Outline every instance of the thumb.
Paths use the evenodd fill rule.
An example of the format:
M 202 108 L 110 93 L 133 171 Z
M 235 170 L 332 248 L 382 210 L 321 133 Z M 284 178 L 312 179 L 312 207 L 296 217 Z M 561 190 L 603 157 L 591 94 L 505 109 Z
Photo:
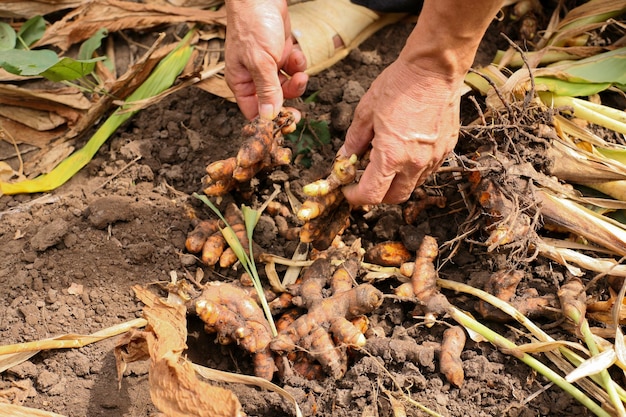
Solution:
M 253 80 L 256 87 L 256 92 L 258 100 L 259 112 L 259 116 L 264 119 L 272 120 L 277 116 L 283 104 L 284 99 L 282 89 L 278 75 L 278 71 L 275 63 L 264 67 L 268 70 L 264 70 L 261 66 L 258 71 L 252 75 Z

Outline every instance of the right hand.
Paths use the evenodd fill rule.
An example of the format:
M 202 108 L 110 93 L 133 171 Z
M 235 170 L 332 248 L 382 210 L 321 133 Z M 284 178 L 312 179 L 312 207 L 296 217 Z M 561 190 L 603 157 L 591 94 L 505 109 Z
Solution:
M 227 12 L 227 25 L 225 59 L 226 63 L 225 72 L 226 81 L 233 93 L 242 112 L 246 118 L 251 119 L 258 115 L 266 119 L 274 119 L 282 107 L 284 99 L 299 97 L 304 93 L 308 77 L 303 71 L 306 69 L 306 60 L 303 53 L 294 47 L 287 7 L 285 0 L 227 0 L 226 4 Z
M 346 198 L 354 206 L 383 203 L 396 204 L 406 201 L 416 187 L 422 184 L 430 174 L 440 166 L 448 153 L 452 151 L 457 141 L 459 126 L 460 87 L 464 77 L 452 77 L 421 69 L 416 64 L 408 63 L 401 57 L 382 72 L 373 83 L 356 108 L 353 121 L 347 133 L 344 145 L 340 151 L 345 155 L 363 155 L 371 146 L 370 161 L 358 183 L 349 185 L 342 189 Z

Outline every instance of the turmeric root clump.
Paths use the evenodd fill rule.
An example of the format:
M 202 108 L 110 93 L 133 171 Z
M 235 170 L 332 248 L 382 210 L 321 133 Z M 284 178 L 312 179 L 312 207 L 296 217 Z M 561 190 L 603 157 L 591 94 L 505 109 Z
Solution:
M 347 260 L 334 271 L 330 259 L 321 257 L 317 259 L 307 270 L 302 279 L 298 300 L 294 299 L 294 303 L 298 302 L 309 311 L 284 329 L 270 344 L 271 349 L 278 352 L 292 352 L 299 348 L 306 352 L 321 364 L 324 370 L 335 378 L 341 378 L 347 370 L 347 360 L 346 347 L 352 346 L 361 347 L 365 344 L 366 340 L 362 332 L 351 320 L 372 311 L 381 305 L 384 295 L 370 284 L 362 284 L 354 287 L 353 282 L 358 272 L 359 262 L 355 256 Z M 324 289 L 330 280 L 332 296 L 324 297 Z
M 293 113 L 286 111 L 281 111 L 273 121 L 257 118 L 244 127 L 241 134 L 243 143 L 236 157 L 232 157 L 227 159 L 214 162 L 206 168 L 207 175 L 203 180 L 205 186 L 204 193 L 210 196 L 224 195 L 235 188 L 240 184 L 249 182 L 258 172 L 271 169 L 280 165 L 288 165 L 291 161 L 291 149 L 282 147 L 284 139 L 283 134 L 289 133 L 295 129 Z
M 217 333 L 217 340 L 223 344 L 237 343 L 253 356 L 254 367 L 256 376 L 269 380 L 273 377 L 275 365 L 269 346 L 272 337 L 270 327 L 260 307 L 247 291 L 233 284 L 218 282 L 212 282 L 207 285 L 200 296 L 191 301 L 191 307 L 205 324 L 205 330 L 210 333 Z
M 357 172 L 357 165 L 359 161 L 356 155 L 345 156 L 338 152 L 328 177 L 303 186 L 303 191 L 308 197 L 303 203 L 297 214 L 298 219 L 305 223 L 300 232 L 300 241 L 307 243 L 312 243 L 317 250 L 324 250 L 328 248 L 333 240 L 347 225 L 351 207 L 344 199 L 341 187 L 355 181 Z
M 200 253 L 202 263 L 209 266 L 213 266 L 217 264 L 224 268 L 232 266 L 237 260 L 235 253 L 228 245 L 221 231 L 225 226 L 222 222 L 217 219 L 211 219 L 200 221 L 188 236 L 185 245 L 187 250 L 192 253 Z M 238 207 L 233 203 L 227 205 L 223 215 L 243 246 L 244 250 L 248 251 L 249 245 L 244 222 L 243 215 Z M 254 253 L 260 253 L 260 250 Z

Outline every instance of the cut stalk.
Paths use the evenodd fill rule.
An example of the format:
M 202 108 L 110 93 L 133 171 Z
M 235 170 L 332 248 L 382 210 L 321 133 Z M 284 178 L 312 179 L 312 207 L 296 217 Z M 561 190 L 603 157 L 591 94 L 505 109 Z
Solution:
M 626 256 L 626 231 L 622 225 L 608 218 L 598 214 L 569 199 L 558 197 L 543 190 L 539 190 L 536 194 L 540 202 L 541 212 L 545 220 L 556 225 L 578 234 L 584 237 L 588 240 L 608 249 L 621 256 Z
M 546 105 L 552 107 L 569 107 L 573 109 L 574 116 L 623 134 L 626 134 L 626 114 L 622 111 L 603 105 L 592 103 L 588 101 L 572 97 L 564 96 L 559 96 L 549 92 L 539 92 L 539 96 Z

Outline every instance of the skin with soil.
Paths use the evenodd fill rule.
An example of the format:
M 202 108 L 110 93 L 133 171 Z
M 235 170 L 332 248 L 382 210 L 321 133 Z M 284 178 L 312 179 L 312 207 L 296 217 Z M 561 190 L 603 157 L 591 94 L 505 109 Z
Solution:
M 95 159 L 69 183 L 47 195 L 0 197 L 0 340 L 5 344 L 37 340 L 68 333 L 88 334 L 141 316 L 142 306 L 134 297 L 130 286 L 169 281 L 173 273 L 180 278 L 196 276 L 199 265 L 184 249 L 185 236 L 192 228 L 190 208 L 203 218 L 212 214 L 189 195 L 200 190 L 206 164 L 235 155 L 240 144 L 235 141 L 245 121 L 235 105 L 197 89 L 187 89 L 139 113 L 101 148 Z M 413 305 L 388 299 L 370 315 L 371 328 L 387 337 L 371 341 L 362 352 L 353 352 L 344 378 L 311 381 L 295 376 L 276 381 L 295 396 L 305 415 L 330 416 L 393 415 L 387 392 L 410 392 L 412 399 L 446 416 L 485 416 L 590 415 L 585 409 L 558 389 L 550 388 L 527 403 L 523 401 L 548 383 L 523 364 L 486 344 L 467 341 L 462 357 L 466 380 L 460 389 L 450 385 L 439 371 L 437 358 L 432 347 L 441 342 L 446 325 L 423 327 L 419 318 L 412 318 Z M 0 375 L 0 400 L 22 395 L 24 405 L 75 417 L 137 417 L 155 415 L 148 391 L 148 362 L 131 363 L 118 390 L 113 352 L 114 338 L 78 349 L 43 352 Z M 273 191 L 272 184 L 290 183 L 293 191 L 325 174 L 347 128 L 355 104 L 377 74 L 394 59 L 413 24 L 400 23 L 379 32 L 338 65 L 312 78 L 306 96 L 319 91 L 315 103 L 294 102 L 308 119 L 329 121 L 334 141 L 313 153 L 310 169 L 296 163 L 258 178 L 251 202 L 234 192 L 236 202 L 254 204 Z M 366 249 L 379 241 L 403 239 L 413 252 L 424 234 L 434 236 L 440 244 L 453 238 L 468 213 L 450 207 L 463 207 L 455 185 L 442 188 L 448 199 L 447 208 L 428 207 L 411 226 L 403 223 L 400 206 L 385 206 L 366 214 L 355 211 L 345 241 L 361 238 Z M 202 331 L 202 324 L 193 317 L 189 319 L 189 357 L 195 362 L 222 370 L 253 374 L 251 360 L 235 346 L 221 346 Z M 480 287 L 502 259 L 466 245 L 439 272 L 443 278 L 461 281 Z M 242 385 L 230 385 L 249 416 L 290 416 L 294 411 L 278 395 Z M 272 218 L 265 218 L 254 239 L 266 251 L 291 258 L 296 243 L 277 239 Z M 522 285 L 552 292 L 553 276 L 532 273 L 529 267 Z M 236 279 L 239 271 L 204 268 L 204 280 Z M 447 294 L 454 305 L 473 311 L 475 303 L 469 297 Z M 490 323 L 491 327 L 513 340 L 519 336 L 503 325 Z M 391 280 L 377 284 L 388 295 L 399 283 Z M 488 61 L 494 38 L 481 49 Z M 422 415 L 418 409 L 406 403 L 407 415 Z M 413 357 L 406 352 L 420 347 L 426 353 Z M 120 170 L 137 156 L 142 158 Z

